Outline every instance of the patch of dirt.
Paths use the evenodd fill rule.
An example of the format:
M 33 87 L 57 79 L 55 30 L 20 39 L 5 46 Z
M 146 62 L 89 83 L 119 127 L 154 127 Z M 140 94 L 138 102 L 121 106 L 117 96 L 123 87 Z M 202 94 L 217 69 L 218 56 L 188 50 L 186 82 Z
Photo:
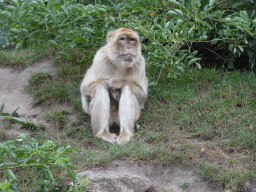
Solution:
M 17 117 L 21 119 L 35 123 L 41 123 L 45 124 L 45 121 L 43 119 L 43 113 L 44 109 L 41 107 L 33 107 L 32 105 L 33 99 L 32 95 L 30 95 L 24 92 L 24 88 L 28 85 L 28 80 L 31 75 L 38 72 L 42 71 L 44 72 L 55 73 L 56 70 L 50 62 L 41 62 L 43 63 L 34 64 L 31 66 L 24 69 L 20 69 L 9 67 L 4 67 L 0 68 L 0 105 L 4 104 L 5 106 L 3 112 L 8 113 L 12 112 L 19 107 L 17 113 Z M 14 129 L 5 131 L 8 136 L 15 136 L 23 133 L 29 136 L 30 132 L 26 130 L 18 130 L 15 125 Z
M 21 69 L 15 69 L 10 67 L 0 68 L 0 103 L 5 103 L 5 106 L 4 111 L 10 113 L 16 109 L 18 106 L 19 108 L 17 112 L 19 116 L 26 117 L 34 116 L 42 113 L 43 109 L 39 107 L 32 107 L 32 105 L 33 97 L 30 95 L 24 92 L 24 88 L 28 85 L 28 80 L 31 75 L 35 73 L 40 71 L 53 73 L 55 72 L 55 68 L 53 68 L 51 63 L 47 62 L 41 62 L 43 63 L 34 64 L 34 65 L 23 70 Z
M 119 176 L 121 171 L 122 175 L 127 175 L 129 179 L 129 175 L 137 175 L 143 178 L 148 178 L 151 182 L 151 187 L 148 191 L 177 192 L 182 192 L 186 191 L 193 192 L 221 192 L 224 190 L 217 189 L 212 186 L 206 181 L 201 178 L 195 174 L 193 170 L 188 170 L 183 168 L 175 167 L 163 166 L 159 166 L 155 164 L 151 165 L 146 165 L 136 161 L 132 162 L 126 160 L 116 159 L 109 163 L 106 167 L 94 168 L 89 168 L 78 174 L 86 176 L 85 172 L 86 173 L 90 173 L 102 175 L 107 175 L 109 174 Z M 184 188 L 180 187 L 183 183 Z

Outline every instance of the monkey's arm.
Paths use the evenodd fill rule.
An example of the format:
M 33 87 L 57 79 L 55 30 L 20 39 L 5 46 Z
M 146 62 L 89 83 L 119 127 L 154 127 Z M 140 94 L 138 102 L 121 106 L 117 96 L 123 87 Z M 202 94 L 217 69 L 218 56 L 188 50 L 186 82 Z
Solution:
M 135 82 L 131 87 L 132 92 L 133 92 L 137 99 L 139 103 L 141 109 L 143 109 L 146 101 L 147 100 L 148 92 L 148 80 L 146 77 L 142 79 L 142 81 L 137 83 Z
M 107 80 L 103 79 L 97 79 L 99 80 L 87 82 L 85 81 L 82 83 L 80 88 L 81 96 L 82 108 L 83 108 L 85 112 L 89 114 L 89 108 L 91 101 L 94 97 L 96 92 L 97 86 L 99 86 L 101 84 L 105 84 Z
M 91 82 L 87 82 L 86 84 L 86 82 L 81 85 L 81 93 L 82 93 L 86 96 L 91 96 L 92 98 L 95 93 L 97 86 L 101 84 L 106 84 L 108 80 L 109 79 L 98 79 L 96 80 Z
M 137 82 L 132 80 L 124 79 L 112 79 L 108 81 L 106 85 L 111 89 L 116 90 L 116 89 L 120 89 L 126 85 L 129 85 L 133 93 L 136 97 L 142 109 L 144 106 L 145 102 L 147 98 L 147 93 L 148 81 L 146 77 L 144 78 L 143 78 L 141 82 Z

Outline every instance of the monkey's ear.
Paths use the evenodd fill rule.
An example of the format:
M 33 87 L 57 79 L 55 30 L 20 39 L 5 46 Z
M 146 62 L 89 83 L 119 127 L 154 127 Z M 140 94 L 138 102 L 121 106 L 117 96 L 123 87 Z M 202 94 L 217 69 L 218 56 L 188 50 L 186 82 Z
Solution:
M 112 37 L 113 37 L 114 31 L 110 31 L 109 33 L 108 31 L 107 37 L 106 41 L 107 39 L 107 43 L 109 43 L 110 42 Z

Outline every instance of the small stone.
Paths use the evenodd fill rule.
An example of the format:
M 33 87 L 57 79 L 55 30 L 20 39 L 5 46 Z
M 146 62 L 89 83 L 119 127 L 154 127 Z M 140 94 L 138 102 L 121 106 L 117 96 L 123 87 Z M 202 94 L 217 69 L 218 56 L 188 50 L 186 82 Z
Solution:
M 144 192 L 148 191 L 151 187 L 151 182 L 148 178 L 143 175 L 141 175 L 131 172 L 123 171 L 125 172 L 115 171 L 108 171 L 97 170 L 93 171 L 85 171 L 78 174 L 81 176 L 91 179 L 88 187 L 89 191 L 106 192 Z

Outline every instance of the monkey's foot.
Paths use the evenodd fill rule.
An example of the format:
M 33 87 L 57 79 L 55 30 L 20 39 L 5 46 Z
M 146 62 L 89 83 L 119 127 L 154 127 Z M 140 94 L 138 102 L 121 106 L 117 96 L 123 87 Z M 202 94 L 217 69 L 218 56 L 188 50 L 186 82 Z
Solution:
M 122 144 L 126 143 L 130 141 L 132 136 L 134 135 L 129 133 L 128 133 L 124 131 L 121 133 L 120 134 L 117 138 L 117 144 Z
M 116 143 L 117 137 L 117 135 L 109 132 L 104 132 L 101 134 L 96 136 L 108 142 L 113 144 Z

